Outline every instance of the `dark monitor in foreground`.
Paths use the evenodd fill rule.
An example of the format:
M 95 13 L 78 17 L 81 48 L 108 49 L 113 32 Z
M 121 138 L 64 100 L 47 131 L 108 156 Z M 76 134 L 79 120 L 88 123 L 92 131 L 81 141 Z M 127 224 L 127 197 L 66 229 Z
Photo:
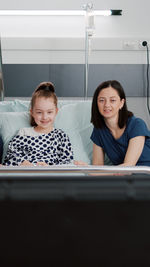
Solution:
M 45 266 L 94 267 L 117 266 L 121 267 L 128 266 L 150 266 L 150 176 L 145 174 L 139 174 L 116 176 L 92 176 L 57 174 L 46 177 L 34 177 L 32 173 L 23 176 L 11 177 L 6 175 L 0 177 L 0 266 L 13 266 L 17 267 L 32 266 Z

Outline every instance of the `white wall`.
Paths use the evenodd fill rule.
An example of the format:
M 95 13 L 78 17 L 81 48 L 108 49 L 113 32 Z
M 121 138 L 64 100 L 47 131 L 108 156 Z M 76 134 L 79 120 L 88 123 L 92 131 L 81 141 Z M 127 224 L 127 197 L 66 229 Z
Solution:
M 84 63 L 84 48 L 85 26 L 84 18 L 80 16 L 74 17 L 55 16 L 49 17 L 37 16 L 20 16 L 16 17 L 12 16 L 0 16 L 0 32 L 2 40 L 3 58 L 4 63 Z M 140 45 L 141 41 L 146 40 L 150 43 L 150 30 L 149 32 L 150 18 L 149 14 L 150 6 L 150 0 L 104 0 L 106 1 L 93 0 L 94 9 L 123 9 L 123 16 L 97 17 L 95 19 L 95 32 L 92 44 L 93 51 L 90 58 L 90 63 L 120 63 L 124 64 L 129 63 L 141 64 L 146 62 L 146 57 L 145 52 Z M 0 0 L 0 9 L 81 9 L 83 4 L 87 2 L 83 0 L 57 0 L 53 1 L 47 0 L 40 1 L 34 0 L 28 0 L 24 1 L 16 0 Z

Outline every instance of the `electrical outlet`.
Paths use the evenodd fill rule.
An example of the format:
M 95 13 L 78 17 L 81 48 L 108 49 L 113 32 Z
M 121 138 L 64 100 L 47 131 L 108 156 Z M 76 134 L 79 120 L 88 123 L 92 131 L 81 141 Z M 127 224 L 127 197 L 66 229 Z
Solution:
M 122 46 L 123 50 L 136 50 L 137 44 L 138 43 L 134 40 L 124 40 Z
M 139 49 L 142 50 L 146 50 L 146 46 L 143 46 L 143 42 L 146 41 L 149 48 L 150 46 L 150 40 L 147 40 L 146 38 L 142 40 L 139 40 L 138 45 Z

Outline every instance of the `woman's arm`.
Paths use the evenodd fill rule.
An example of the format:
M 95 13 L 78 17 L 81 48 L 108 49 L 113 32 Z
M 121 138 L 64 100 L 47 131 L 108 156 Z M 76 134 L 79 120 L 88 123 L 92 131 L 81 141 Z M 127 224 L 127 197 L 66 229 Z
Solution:
M 102 148 L 103 147 L 98 146 L 95 144 L 93 144 L 93 157 L 92 164 L 95 165 L 104 165 L 104 152 Z
M 123 164 L 120 164 L 120 166 L 135 166 L 142 152 L 144 146 L 145 140 L 145 136 L 137 136 L 133 138 L 129 140 L 129 142 L 127 151 L 125 157 Z

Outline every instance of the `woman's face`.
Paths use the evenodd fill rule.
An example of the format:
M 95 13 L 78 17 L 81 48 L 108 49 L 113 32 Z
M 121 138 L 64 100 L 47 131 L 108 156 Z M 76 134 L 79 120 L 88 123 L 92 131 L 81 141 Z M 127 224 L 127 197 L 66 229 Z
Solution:
M 115 117 L 118 118 L 118 114 L 120 109 L 123 107 L 125 101 L 123 98 L 121 101 L 119 94 L 118 96 L 118 92 L 115 89 L 111 87 L 107 87 L 107 88 L 102 89 L 99 94 L 97 98 L 97 103 L 100 114 L 106 119 L 115 118 Z
M 35 121 L 39 130 L 50 130 L 50 132 L 53 128 L 54 121 L 58 110 L 56 106 L 52 97 L 47 98 L 43 97 L 37 97 L 34 104 L 33 109 L 30 110 L 31 114 Z

